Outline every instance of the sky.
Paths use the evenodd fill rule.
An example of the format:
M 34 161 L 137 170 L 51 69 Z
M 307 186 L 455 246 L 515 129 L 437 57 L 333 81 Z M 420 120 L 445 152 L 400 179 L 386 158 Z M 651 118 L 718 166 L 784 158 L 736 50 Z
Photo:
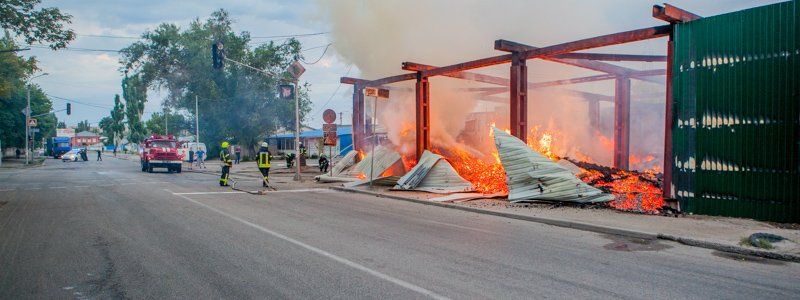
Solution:
M 53 51 L 36 46 L 32 50 L 23 52 L 24 56 L 35 56 L 39 61 L 39 67 L 50 75 L 34 79 L 51 97 L 56 109 L 64 108 L 66 98 L 74 102 L 71 117 L 59 112 L 57 117 L 71 126 L 86 119 L 94 126 L 103 117 L 109 114 L 115 94 L 121 94 L 118 52 L 111 51 L 90 51 L 84 49 L 107 50 L 118 50 L 128 45 L 144 32 L 166 22 L 185 27 L 195 18 L 205 19 L 214 11 L 221 8 L 228 10 L 234 21 L 234 31 L 248 31 L 254 37 L 262 37 L 329 32 L 337 29 L 337 33 L 328 33 L 297 38 L 303 43 L 303 48 L 315 48 L 304 52 L 307 62 L 321 58 L 319 63 L 306 66 L 307 71 L 300 79 L 311 84 L 310 96 L 314 106 L 311 113 L 310 125 L 320 127 L 322 110 L 330 108 L 343 113 L 346 124 L 351 116 L 352 88 L 348 85 L 339 85 L 339 78 L 343 76 L 360 77 L 362 69 L 380 69 L 343 54 L 348 45 L 337 45 L 336 38 L 361 32 L 348 32 L 346 27 L 335 27 L 335 14 L 330 12 L 340 3 L 336 1 L 310 0 L 278 1 L 274 0 L 188 1 L 170 1 L 160 0 L 118 1 L 44 0 L 41 7 L 56 7 L 73 16 L 71 27 L 78 36 L 66 50 Z M 560 27 L 564 30 L 539 40 L 555 43 L 588 37 L 587 33 L 600 34 L 622 31 L 662 24 L 649 16 L 649 7 L 657 2 L 636 0 L 586 1 L 566 1 L 550 8 L 554 17 L 547 20 L 526 20 L 535 27 L 539 21 L 542 26 Z M 773 3 L 779 1 L 733 0 L 695 1 L 680 0 L 669 2 L 704 16 L 708 16 Z M 460 9 L 444 10 L 456 19 L 463 13 L 468 22 L 479 23 L 480 14 L 504 14 L 521 1 L 496 1 L 478 14 Z M 461 56 L 476 58 L 486 54 L 492 55 L 491 42 L 482 36 L 477 40 L 470 39 L 469 32 L 459 32 L 459 42 L 486 45 L 482 53 L 461 52 Z M 145 119 L 154 112 L 161 111 L 161 103 L 165 95 L 156 91 L 150 91 L 145 109 Z M 431 64 L 443 64 L 447 61 L 430 61 L 443 55 L 430 54 L 431 60 L 424 60 L 425 52 L 415 53 L 424 62 Z M 398 73 L 402 73 L 399 60 L 384 62 Z M 502 38 L 508 36 L 509 32 L 482 32 L 491 37 Z M 524 41 L 537 39 L 532 36 L 528 39 L 523 31 L 510 34 Z M 604 22 L 585 22 L 587 13 Z M 346 1 L 348 5 L 365 5 L 363 0 Z M 333 44 L 323 56 L 324 45 Z M 266 38 L 253 38 L 255 42 L 271 40 Z M 436 18 L 435 14 L 425 14 L 423 18 Z M 420 1 L 420 10 L 430 2 Z M 447 1 L 433 1 L 448 7 Z M 376 35 L 373 43 L 380 43 L 380 36 Z M 454 6 L 467 2 L 451 1 Z M 528 8 L 532 2 L 523 1 Z M 541 1 L 541 6 L 548 6 L 547 2 Z M 419 34 L 430 34 L 423 29 Z M 350 55 L 357 53 L 348 49 Z

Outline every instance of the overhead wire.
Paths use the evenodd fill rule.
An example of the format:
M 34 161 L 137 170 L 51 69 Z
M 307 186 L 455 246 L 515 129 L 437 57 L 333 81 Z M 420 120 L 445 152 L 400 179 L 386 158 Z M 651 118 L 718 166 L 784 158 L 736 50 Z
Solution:
M 320 112 L 327 107 L 327 106 L 337 94 L 339 90 L 342 85 L 341 81 L 340 81 L 336 88 L 329 98 L 313 115 L 316 115 Z M 353 64 L 351 64 L 343 77 L 347 77 L 352 69 Z
M 333 43 L 327 43 L 329 44 L 325 45 L 325 49 L 318 59 L 311 63 L 308 62 L 301 58 L 300 59 L 302 62 L 308 65 L 313 65 L 319 62 L 325 55 L 328 49 L 332 44 Z M 310 49 L 306 49 L 306 51 L 308 50 L 312 50 Z

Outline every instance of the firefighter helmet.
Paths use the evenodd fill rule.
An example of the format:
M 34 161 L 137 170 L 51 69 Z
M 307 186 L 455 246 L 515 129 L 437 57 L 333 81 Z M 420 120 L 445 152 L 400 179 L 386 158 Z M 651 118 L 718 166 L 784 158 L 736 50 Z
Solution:
M 229 143 L 226 141 L 225 141 L 221 143 L 221 147 L 223 148 L 227 148 L 229 147 Z

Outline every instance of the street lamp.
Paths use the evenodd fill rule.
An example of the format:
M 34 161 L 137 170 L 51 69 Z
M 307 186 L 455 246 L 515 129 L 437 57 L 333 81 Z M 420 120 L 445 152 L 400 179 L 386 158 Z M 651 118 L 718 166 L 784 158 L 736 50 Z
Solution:
M 29 141 L 30 135 L 30 130 L 29 125 L 31 112 L 30 95 L 30 82 L 26 86 L 27 102 L 27 106 L 25 112 L 26 113 L 25 128 L 26 135 L 25 140 L 25 151 L 26 165 L 28 165 L 31 157 L 30 152 L 31 145 Z M 49 75 L 49 73 L 43 73 L 32 77 L 28 80 L 31 81 L 36 78 L 44 76 Z

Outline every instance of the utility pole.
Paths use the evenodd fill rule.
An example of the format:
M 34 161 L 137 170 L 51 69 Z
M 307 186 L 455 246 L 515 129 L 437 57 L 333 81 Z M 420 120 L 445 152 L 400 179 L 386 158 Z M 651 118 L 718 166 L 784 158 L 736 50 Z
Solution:
M 164 109 L 165 128 L 165 135 L 168 135 L 168 109 L 166 106 Z
M 199 116 L 198 101 L 198 97 L 199 96 L 195 95 L 195 112 L 196 118 L 195 116 L 196 122 L 196 137 L 195 144 L 196 148 L 195 152 L 199 150 L 199 142 L 200 144 L 199 135 Z
M 31 111 L 30 100 L 30 84 L 29 82 L 26 86 L 27 100 L 27 105 L 25 113 L 26 113 L 26 117 L 24 127 L 25 125 L 25 164 L 28 165 L 29 163 L 29 133 L 30 135 L 29 124 Z
M 296 159 L 295 163 L 296 167 L 295 181 L 302 181 L 301 172 L 300 160 L 301 156 L 300 149 L 300 123 L 299 116 L 300 118 L 299 109 L 299 102 L 298 95 L 299 91 L 298 86 L 298 79 L 299 78 L 295 77 L 294 82 L 294 90 L 295 114 L 295 141 Z

